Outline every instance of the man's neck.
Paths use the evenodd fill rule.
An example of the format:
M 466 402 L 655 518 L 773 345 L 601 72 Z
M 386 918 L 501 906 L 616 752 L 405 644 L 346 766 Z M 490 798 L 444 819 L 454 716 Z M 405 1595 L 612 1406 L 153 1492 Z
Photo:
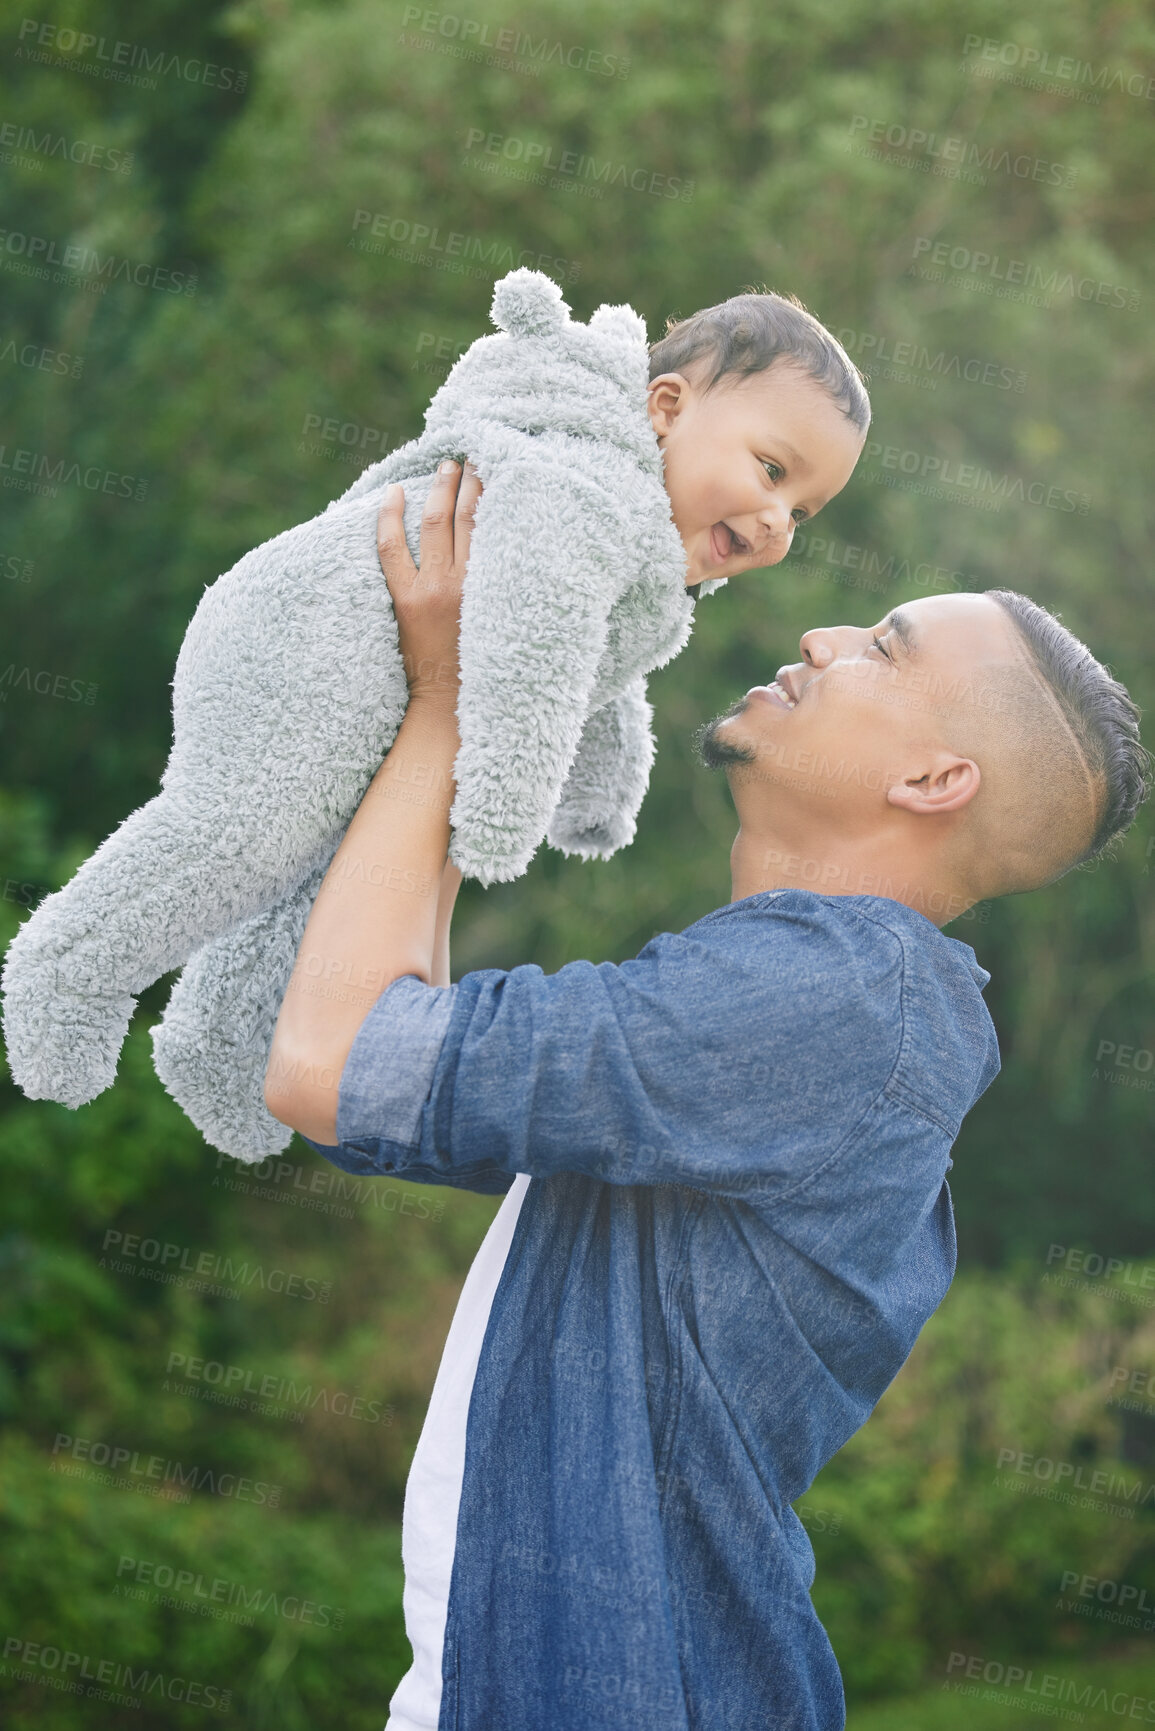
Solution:
M 774 836 L 740 829 L 731 850 L 732 902 L 772 890 L 795 888 L 829 896 L 878 895 L 912 907 L 940 927 L 959 917 L 974 901 L 944 875 L 939 864 L 906 850 L 900 859 L 892 846 L 872 845 L 869 841 L 832 846 L 828 837 L 816 844 L 794 837 Z

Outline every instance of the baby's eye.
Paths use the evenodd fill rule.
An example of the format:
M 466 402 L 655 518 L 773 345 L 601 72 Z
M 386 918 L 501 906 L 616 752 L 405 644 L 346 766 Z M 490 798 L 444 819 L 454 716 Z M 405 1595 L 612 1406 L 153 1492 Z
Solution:
M 785 471 L 783 467 L 772 460 L 760 460 L 763 466 L 766 470 L 771 480 L 776 482 L 785 477 Z

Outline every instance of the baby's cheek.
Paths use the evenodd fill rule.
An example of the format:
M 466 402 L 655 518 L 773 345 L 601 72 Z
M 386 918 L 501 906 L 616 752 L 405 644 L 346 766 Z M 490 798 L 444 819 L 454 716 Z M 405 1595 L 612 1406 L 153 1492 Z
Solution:
M 681 479 L 678 468 L 667 463 L 664 475 L 664 482 L 670 502 L 673 519 L 684 539 L 701 521 L 700 505 L 696 495 L 698 490 Z

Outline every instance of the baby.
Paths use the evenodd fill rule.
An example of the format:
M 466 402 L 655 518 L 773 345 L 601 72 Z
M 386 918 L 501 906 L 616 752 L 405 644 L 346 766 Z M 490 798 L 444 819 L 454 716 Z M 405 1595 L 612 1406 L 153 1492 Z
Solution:
M 746 293 L 668 325 L 666 335 L 650 347 L 649 417 L 663 456 L 665 486 L 687 561 L 686 584 L 708 592 L 739 571 L 775 565 L 787 554 L 795 527 L 813 516 L 846 485 L 861 452 L 870 420 L 870 406 L 861 375 L 831 334 L 798 303 L 775 294 Z
M 204 592 L 184 639 L 173 680 L 174 742 L 159 794 L 127 818 L 65 886 L 42 902 L 11 944 L 4 966 L 4 1032 L 12 1075 L 25 1094 L 77 1107 L 111 1085 L 137 994 L 167 971 L 184 970 L 152 1035 L 156 1072 L 212 1146 L 249 1162 L 281 1152 L 292 1134 L 267 1111 L 263 1083 L 274 1026 L 310 908 L 329 862 L 397 730 L 409 697 L 394 617 L 374 548 L 377 512 L 386 482 L 404 482 L 406 536 L 417 558 L 421 513 L 439 461 L 466 455 L 482 481 L 461 608 L 459 729 L 451 856 L 458 869 L 487 883 L 519 876 L 543 838 L 567 853 L 605 858 L 632 839 L 654 752 L 644 678 L 685 646 L 696 600 L 739 572 L 781 561 L 794 532 L 847 483 L 866 437 L 870 408 L 860 376 L 834 338 L 799 305 L 776 295 L 743 294 L 676 324 L 649 350 L 643 321 L 628 307 L 600 306 L 585 326 L 571 319 L 555 283 L 522 269 L 495 285 L 493 316 L 503 334 L 477 339 L 433 398 L 422 435 L 369 469 L 325 511 L 249 553 Z

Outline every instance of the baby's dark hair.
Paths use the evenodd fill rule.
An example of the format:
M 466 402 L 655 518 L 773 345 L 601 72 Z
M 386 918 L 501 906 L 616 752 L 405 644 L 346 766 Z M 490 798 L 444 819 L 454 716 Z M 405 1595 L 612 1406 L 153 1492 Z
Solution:
M 796 297 L 751 289 L 682 319 L 669 318 L 665 335 L 650 346 L 650 380 L 666 372 L 686 373 L 698 360 L 708 359 L 706 391 L 712 390 L 722 379 L 733 374 L 741 379 L 766 370 L 776 361 L 785 360 L 799 367 L 830 396 L 857 429 L 864 433 L 870 424 L 871 408 L 863 377 L 835 338 Z

